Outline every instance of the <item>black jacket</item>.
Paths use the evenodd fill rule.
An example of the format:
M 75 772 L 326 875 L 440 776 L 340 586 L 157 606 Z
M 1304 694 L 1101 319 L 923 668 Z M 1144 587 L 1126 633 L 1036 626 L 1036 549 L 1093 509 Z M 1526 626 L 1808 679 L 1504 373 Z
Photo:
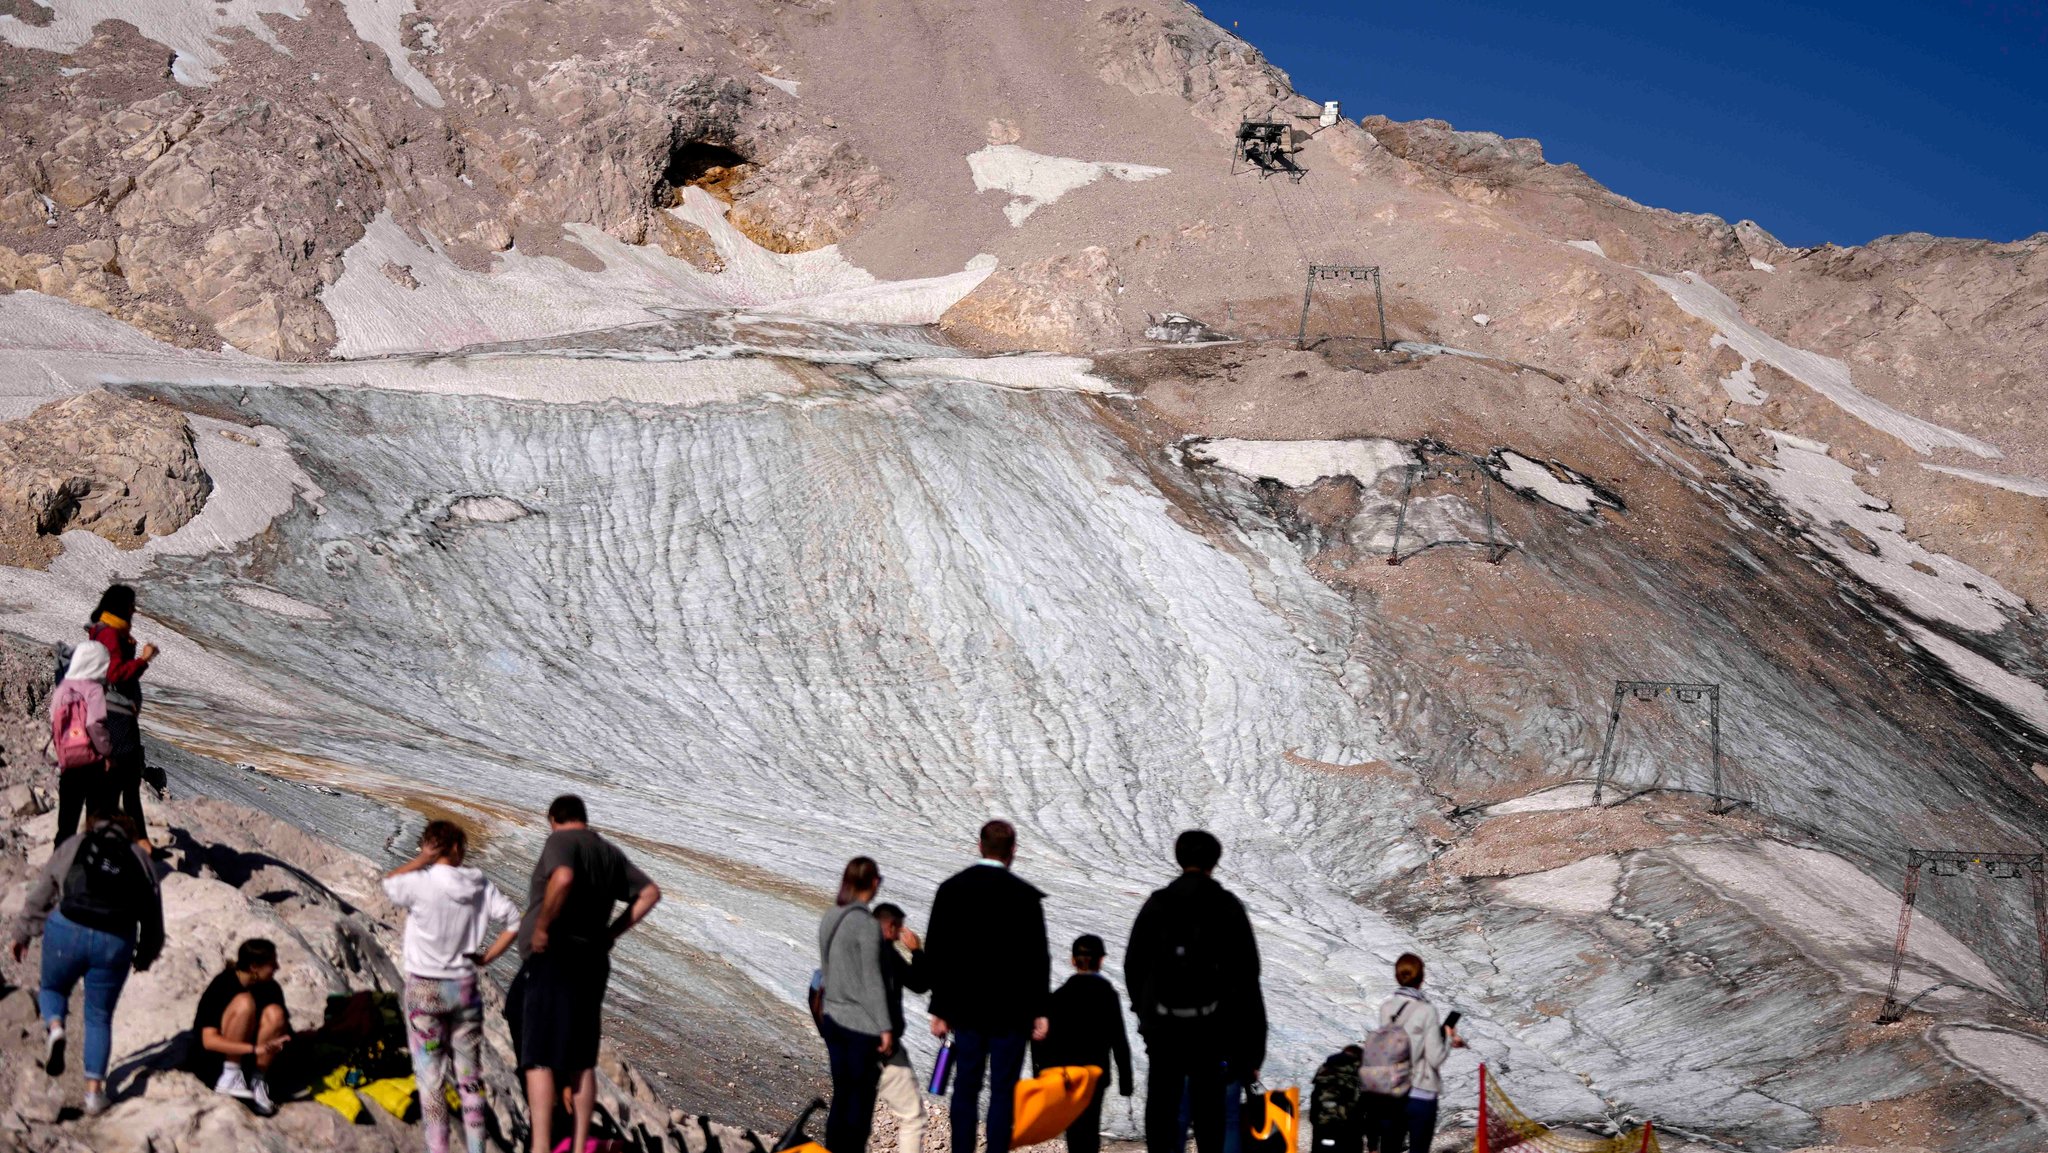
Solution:
M 1153 1044 L 1190 1044 L 1217 1051 L 1237 1075 L 1248 1076 L 1263 1066 L 1267 1039 L 1267 1024 L 1261 987 L 1259 954 L 1249 918 L 1241 902 L 1212 878 L 1195 872 L 1186 873 L 1148 898 L 1133 925 L 1126 953 L 1126 983 L 1141 1033 Z M 1213 1003 L 1190 1016 L 1177 1016 L 1161 1013 L 1173 951 L 1183 945 L 1201 954 L 1214 968 Z
M 1032 1051 L 1035 1071 L 1062 1066 L 1097 1066 L 1105 1070 L 1105 1081 L 1113 1059 L 1121 1095 L 1132 1095 L 1131 1051 L 1120 997 L 1107 978 L 1095 973 L 1077 973 L 1050 996 L 1048 1013 L 1049 1029 L 1045 1041 L 1034 1043 Z
M 919 993 L 929 992 L 931 987 L 928 974 L 929 966 L 925 960 L 926 954 L 922 949 L 911 952 L 909 959 L 904 958 L 902 950 L 894 943 L 884 941 L 881 956 L 885 995 L 887 1000 L 893 1030 L 899 1039 L 904 1035 L 905 1023 L 902 1007 L 902 995 L 905 989 Z
M 976 864 L 948 879 L 939 887 L 932 906 L 924 952 L 932 991 L 930 1013 L 954 1026 L 980 1031 L 1009 1032 L 1029 1029 L 1034 1019 L 1045 1014 L 1050 968 L 1041 892 L 998 865 Z

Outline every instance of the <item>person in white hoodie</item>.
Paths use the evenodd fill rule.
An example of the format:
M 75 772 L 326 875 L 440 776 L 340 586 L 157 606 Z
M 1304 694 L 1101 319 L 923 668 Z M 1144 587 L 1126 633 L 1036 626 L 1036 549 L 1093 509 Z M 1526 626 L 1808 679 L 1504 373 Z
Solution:
M 514 944 L 520 912 L 477 868 L 465 867 L 467 833 L 451 821 L 435 820 L 423 829 L 418 855 L 383 879 L 385 895 L 409 913 L 403 936 L 402 958 L 406 974 L 403 1001 L 428 1153 L 448 1153 L 451 1127 L 445 1091 L 451 1057 L 468 1153 L 484 1153 L 486 1137 L 485 1104 L 481 1088 L 482 1004 L 478 974 Z M 491 923 L 503 927 L 486 948 L 485 941 Z
M 1410 1046 L 1410 1089 L 1405 1099 L 1390 1098 L 1393 1104 L 1381 1118 L 1379 1153 L 1429 1153 L 1438 1120 L 1438 1097 L 1441 1087 L 1440 1068 L 1452 1048 L 1465 1047 L 1455 1029 L 1444 1025 L 1437 1010 L 1421 993 L 1426 968 L 1421 957 L 1406 952 L 1396 960 L 1395 975 L 1399 988 L 1380 1005 L 1380 1025 L 1398 1024 L 1408 1034 Z
M 104 684 L 111 664 L 106 647 L 89 642 L 73 649 L 65 675 L 50 698 L 51 750 L 59 770 L 59 812 L 55 833 L 57 845 L 62 845 L 78 831 L 81 815 L 108 790 L 114 746 L 107 725 L 107 708 Z

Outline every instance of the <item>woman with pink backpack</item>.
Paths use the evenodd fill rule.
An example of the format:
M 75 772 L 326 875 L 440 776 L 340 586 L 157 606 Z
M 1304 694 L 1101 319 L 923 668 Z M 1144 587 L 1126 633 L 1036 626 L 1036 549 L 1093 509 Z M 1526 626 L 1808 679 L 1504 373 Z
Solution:
M 107 710 L 104 683 L 110 664 L 109 650 L 99 643 L 84 643 L 74 649 L 64 678 L 58 683 L 50 702 L 52 750 L 59 771 L 56 843 L 60 845 L 76 834 L 82 814 L 107 791 L 114 747 L 107 726 Z

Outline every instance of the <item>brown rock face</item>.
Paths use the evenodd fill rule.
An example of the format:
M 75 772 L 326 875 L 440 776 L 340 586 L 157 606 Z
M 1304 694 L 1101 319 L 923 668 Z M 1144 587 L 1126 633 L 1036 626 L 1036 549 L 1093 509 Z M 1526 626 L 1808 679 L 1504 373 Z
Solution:
M 1079 352 L 1117 343 L 1122 335 L 1116 300 L 1122 280 L 1104 248 L 1091 246 L 1078 253 L 1052 257 L 1018 267 L 999 269 L 941 317 L 940 328 L 968 346 L 993 351 L 1045 350 Z
M 40 566 L 56 553 L 56 536 L 74 527 L 92 531 L 122 547 L 137 547 L 149 537 L 172 533 L 198 513 L 211 490 L 211 480 L 201 467 L 184 414 L 173 408 L 97 390 L 45 405 L 26 417 L 0 424 L 0 551 L 8 564 Z

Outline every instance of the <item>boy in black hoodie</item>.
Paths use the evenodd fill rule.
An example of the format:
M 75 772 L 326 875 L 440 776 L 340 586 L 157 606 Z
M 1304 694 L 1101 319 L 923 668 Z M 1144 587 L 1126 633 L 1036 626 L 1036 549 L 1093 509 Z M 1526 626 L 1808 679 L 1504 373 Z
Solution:
M 1089 933 L 1074 940 L 1071 960 L 1077 973 L 1050 996 L 1047 1037 L 1033 1046 L 1034 1071 L 1065 1066 L 1098 1066 L 1105 1072 L 1088 1107 L 1066 1132 L 1065 1139 L 1069 1153 L 1099 1153 L 1101 1112 L 1113 1055 L 1120 1094 L 1128 1099 L 1133 1093 L 1130 1049 L 1120 996 L 1100 971 L 1106 952 L 1102 938 Z

